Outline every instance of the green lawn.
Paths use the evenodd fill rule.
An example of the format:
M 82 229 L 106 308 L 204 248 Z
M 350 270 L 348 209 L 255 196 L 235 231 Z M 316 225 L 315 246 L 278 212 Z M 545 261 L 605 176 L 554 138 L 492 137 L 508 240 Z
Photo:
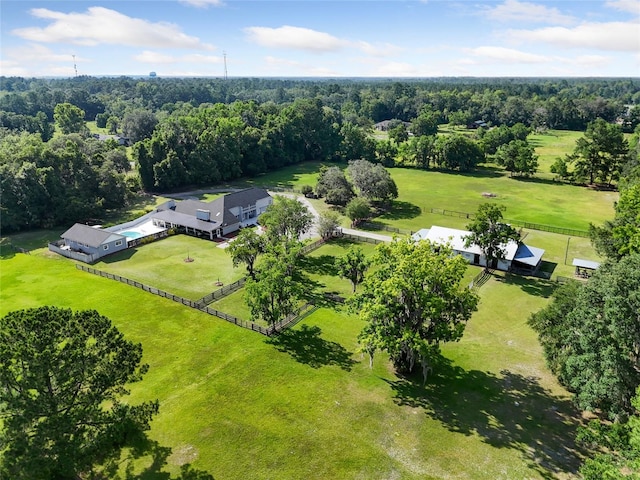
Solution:
M 463 219 L 445 217 L 431 214 L 429 209 L 434 208 L 474 213 L 480 204 L 490 201 L 506 207 L 504 218 L 586 231 L 590 222 L 599 223 L 613 217 L 613 203 L 617 198 L 617 193 L 595 191 L 582 187 L 544 181 L 518 179 L 510 178 L 502 172 L 488 169 L 480 169 L 476 172 L 465 174 L 395 168 L 391 173 L 398 186 L 399 195 L 395 210 L 379 219 L 388 225 L 413 230 L 430 227 L 432 223 L 447 226 L 463 226 L 467 221 Z M 482 195 L 487 191 L 497 196 L 489 199 Z
M 234 268 L 230 257 L 224 248 L 219 248 L 217 243 L 185 235 L 177 235 L 114 254 L 95 264 L 94 268 L 126 277 L 189 299 L 195 300 L 221 287 L 214 285 L 219 281 L 226 285 L 239 279 L 245 275 L 245 268 Z M 188 257 L 193 262 L 185 262 Z
M 551 290 L 550 282 L 497 273 L 479 291 L 481 302 L 460 342 L 443 346 L 443 358 L 426 383 L 395 377 L 384 355 L 376 357 L 372 371 L 357 349 L 357 336 L 364 324 L 341 308 L 320 308 L 274 341 L 219 319 L 120 283 L 81 272 L 70 261 L 41 248 L 63 230 L 26 233 L 10 237 L 13 244 L 32 250 L 30 255 L 11 252 L 3 238 L 0 265 L 0 314 L 21 308 L 49 305 L 96 310 L 110 318 L 129 339 L 142 343 L 150 370 L 143 382 L 132 386 L 131 402 L 159 398 L 161 408 L 149 434 L 152 440 L 142 458 L 124 458 L 108 478 L 162 480 L 178 474 L 181 465 L 189 463 L 219 479 L 373 479 L 426 480 L 439 478 L 502 479 L 574 478 L 578 455 L 571 444 L 579 415 L 570 405 L 567 394 L 546 368 L 536 336 L 526 324 L 527 317 L 547 303 Z M 397 168 L 390 170 L 401 192 L 395 210 L 380 220 L 390 225 L 411 230 L 439 225 L 463 228 L 468 220 L 429 213 L 430 207 L 472 212 L 485 200 L 481 192 L 497 193 L 496 202 L 507 206 L 506 218 L 580 229 L 612 217 L 615 194 L 548 182 L 512 180 L 499 171 L 487 169 L 468 175 Z M 226 252 L 213 243 L 180 234 L 109 258 L 94 267 L 119 274 L 195 300 L 214 289 L 217 280 L 227 284 L 246 274 L 243 268 L 234 269 Z M 544 268 L 558 275 L 572 275 L 572 257 L 598 260 L 587 239 L 527 230 L 526 243 L 546 249 Z M 351 289 L 349 282 L 334 276 L 333 260 L 344 253 L 350 242 L 338 241 L 312 252 L 303 262 L 310 292 L 334 291 L 347 296 Z M 319 163 L 305 163 L 259 178 L 246 184 L 291 186 L 314 185 Z M 249 319 L 241 290 L 211 305 L 219 310 Z M 465 284 L 479 272 L 478 267 L 468 267 Z M 536 148 L 554 148 L 550 137 Z M 149 208 L 157 199 L 147 198 L 140 208 Z M 363 243 L 362 247 L 370 256 L 374 246 Z
M 480 309 L 473 317 L 461 342 L 443 347 L 444 358 L 425 386 L 393 375 L 383 354 L 375 358 L 373 371 L 356 350 L 356 337 L 363 323 L 344 312 L 320 308 L 288 333 L 274 340 L 121 283 L 87 274 L 74 268 L 73 263 L 39 249 L 30 255 L 7 255 L 2 261 L 2 287 L 0 291 L 0 315 L 15 309 L 49 304 L 80 309 L 95 308 L 112 319 L 130 340 L 142 342 L 149 371 L 142 383 L 132 386 L 131 402 L 158 398 L 161 412 L 153 422 L 147 453 L 139 459 L 125 458 L 118 467 L 122 479 L 129 465 L 134 473 L 126 478 L 160 480 L 176 474 L 185 462 L 220 479 L 327 479 L 433 479 L 437 478 L 512 479 L 550 478 L 551 472 L 565 478 L 575 469 L 576 459 L 571 442 L 577 418 L 561 389 L 545 367 L 534 333 L 524 324 L 528 314 L 545 304 L 550 291 L 548 283 L 499 276 L 482 287 Z
M 557 158 L 564 158 L 566 154 L 572 153 L 578 139 L 584 136 L 584 132 L 561 130 L 550 130 L 546 132 L 538 134 L 530 134 L 527 140 L 534 148 L 539 158 L 539 163 L 538 172 L 535 176 L 541 178 L 552 179 L 554 175 L 550 172 L 550 168 Z

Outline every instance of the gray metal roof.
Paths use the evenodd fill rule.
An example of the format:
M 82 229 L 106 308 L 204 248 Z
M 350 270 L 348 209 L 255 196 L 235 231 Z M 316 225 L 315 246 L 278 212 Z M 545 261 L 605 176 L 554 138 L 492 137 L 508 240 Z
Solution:
M 599 268 L 600 264 L 599 262 L 592 261 L 576 258 L 574 258 L 572 264 L 572 265 L 576 267 L 589 269 L 591 270 L 595 270 Z
M 252 187 L 223 195 L 209 202 L 205 202 L 189 199 L 173 203 L 167 202 L 157 208 L 159 212 L 173 211 L 187 216 L 196 217 L 197 210 L 209 210 L 211 222 L 216 226 L 212 228 L 204 228 L 203 223 L 209 223 L 198 219 L 200 228 L 195 223 L 187 224 L 187 219 L 180 217 L 170 217 L 161 219 L 192 228 L 197 228 L 204 231 L 210 231 L 221 226 L 226 226 L 239 223 L 239 219 L 234 216 L 229 210 L 235 207 L 241 207 L 246 208 L 255 204 L 259 200 L 270 196 L 266 190 L 261 188 Z M 180 222 L 171 219 L 182 218 Z
M 69 229 L 62 234 L 60 238 L 73 241 L 96 248 L 103 244 L 116 240 L 126 238 L 122 235 L 89 226 L 84 224 L 76 223 Z
M 158 219 L 166 222 L 170 222 L 174 224 L 199 230 L 201 231 L 210 232 L 220 227 L 220 222 L 200 220 L 191 215 L 170 210 L 164 210 L 153 215 L 153 219 Z

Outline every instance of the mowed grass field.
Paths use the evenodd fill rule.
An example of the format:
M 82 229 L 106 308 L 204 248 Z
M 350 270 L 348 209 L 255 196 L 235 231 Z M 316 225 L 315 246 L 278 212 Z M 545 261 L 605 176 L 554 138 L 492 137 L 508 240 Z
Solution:
M 526 324 L 527 317 L 547 303 L 554 284 L 547 281 L 496 273 L 479 291 L 481 301 L 460 342 L 442 346 L 443 357 L 423 386 L 421 378 L 408 379 L 395 376 L 385 355 L 376 356 L 373 366 L 357 350 L 357 336 L 364 324 L 344 307 L 327 304 L 274 340 L 136 288 L 79 271 L 71 261 L 44 250 L 47 240 L 59 238 L 60 230 L 16 235 L 10 239 L 15 245 L 32 250 L 28 256 L 3 248 L 0 263 L 0 315 L 15 309 L 47 305 L 96 310 L 112 319 L 127 338 L 142 344 L 150 370 L 142 382 L 132 385 L 131 402 L 158 398 L 161 408 L 149 434 L 150 442 L 141 454 L 126 454 L 109 472 L 109 478 L 156 480 L 178 478 L 181 467 L 188 464 L 219 479 L 525 479 L 574 478 L 581 454 L 574 449 L 573 440 L 580 416 L 545 365 L 535 334 Z M 378 220 L 388 225 L 415 231 L 435 224 L 463 229 L 468 220 L 429 213 L 430 207 L 473 212 L 481 202 L 492 201 L 506 205 L 506 218 L 580 229 L 612 217 L 615 194 L 543 181 L 516 181 L 498 170 L 488 168 L 469 175 L 407 169 L 390 169 L 401 193 L 394 211 Z M 245 274 L 244 267 L 234 269 L 226 252 L 214 243 L 179 235 L 112 257 L 94 266 L 194 299 L 216 289 L 215 282 L 229 283 Z M 526 243 L 546 249 L 544 267 L 559 275 L 572 275 L 572 257 L 597 259 L 587 239 L 525 229 Z M 334 259 L 346 253 L 349 241 L 328 244 L 310 254 L 302 264 L 309 283 L 308 293 L 327 291 L 349 296 L 350 282 L 335 276 Z M 247 184 L 291 186 L 314 185 L 319 164 L 307 163 L 269 174 Z M 211 305 L 241 318 L 249 318 L 241 290 Z M 477 268 L 468 267 L 464 285 L 479 272 Z M 489 200 L 481 196 L 485 190 L 498 196 Z M 371 256 L 374 247 L 365 243 L 362 248 Z
M 229 254 L 217 243 L 185 235 L 175 235 L 162 240 L 123 251 L 107 257 L 93 265 L 94 268 L 125 277 L 192 300 L 196 300 L 219 288 L 216 283 L 220 282 L 226 285 L 240 279 L 245 275 L 244 267 L 234 268 Z
M 356 337 L 363 325 L 357 318 L 341 309 L 319 309 L 278 339 L 271 339 L 127 285 L 81 272 L 69 261 L 39 249 L 30 253 L 3 256 L 0 315 L 15 309 L 49 304 L 77 309 L 93 308 L 108 316 L 129 339 L 142 343 L 149 372 L 141 383 L 132 385 L 131 402 L 157 398 L 162 406 L 149 434 L 151 442 L 141 457 L 124 456 L 111 478 L 174 479 L 186 463 L 219 479 L 425 479 L 448 478 L 497 479 L 570 478 L 579 460 L 571 441 L 578 418 L 564 392 L 545 368 L 535 334 L 525 325 L 527 315 L 545 304 L 550 293 L 550 283 L 497 275 L 482 287 L 480 309 L 473 317 L 461 342 L 443 347 L 443 359 L 425 385 L 394 376 L 384 355 L 376 356 L 372 370 L 357 349 Z M 336 247 L 315 251 L 320 258 Z

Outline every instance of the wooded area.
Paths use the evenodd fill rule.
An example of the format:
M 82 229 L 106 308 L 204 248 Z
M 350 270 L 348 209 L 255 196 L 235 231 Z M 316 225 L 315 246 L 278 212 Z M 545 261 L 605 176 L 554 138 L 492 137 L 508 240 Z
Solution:
M 419 81 L 359 80 L 202 79 L 118 78 L 26 79 L 2 77 L 0 96 L 0 169 L 2 176 L 2 230 L 8 232 L 94 219 L 101 211 L 125 206 L 128 195 L 141 189 L 158 192 L 213 184 L 256 175 L 303 161 L 345 162 L 362 159 L 381 164 L 460 171 L 472 170 L 489 156 L 514 175 L 534 175 L 538 160 L 525 139 L 530 131 L 551 128 L 583 130 L 598 118 L 609 130 L 632 131 L 640 122 L 640 97 L 638 80 L 540 79 L 435 79 Z M 622 171 L 625 146 L 621 139 L 609 155 L 600 155 L 603 146 L 597 135 L 582 145 L 574 157 L 557 160 L 558 178 L 573 181 L 614 182 Z M 437 134 L 438 124 L 474 128 L 478 119 L 488 126 L 473 131 L 473 135 Z M 391 120 L 388 139 L 377 139 L 372 126 L 383 120 Z M 110 138 L 88 132 L 89 121 L 115 135 Z

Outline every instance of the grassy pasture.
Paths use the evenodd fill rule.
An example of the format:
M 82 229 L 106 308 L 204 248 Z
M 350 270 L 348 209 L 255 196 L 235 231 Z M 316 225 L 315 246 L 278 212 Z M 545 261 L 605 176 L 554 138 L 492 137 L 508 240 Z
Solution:
M 482 301 L 461 342 L 443 347 L 444 357 L 424 387 L 421 381 L 399 378 L 390 371 L 384 355 L 375 358 L 373 370 L 356 350 L 356 337 L 363 324 L 342 310 L 320 309 L 275 341 L 130 286 L 77 271 L 71 262 L 38 249 L 30 255 L 18 254 L 2 259 L 1 315 L 11 310 L 47 304 L 78 309 L 95 308 L 112 319 L 128 338 L 142 343 L 150 369 L 142 383 L 132 385 L 131 402 L 158 398 L 162 407 L 153 424 L 145 454 L 138 458 L 124 456 L 109 478 L 167 479 L 185 464 L 223 479 L 327 479 L 431 479 L 440 478 L 507 479 L 568 478 L 577 463 L 571 440 L 577 419 L 564 393 L 545 368 L 534 333 L 525 325 L 526 315 L 545 304 L 550 291 L 549 283 L 496 275 L 480 291 Z
M 219 281 L 226 285 L 240 279 L 245 273 L 244 268 L 234 268 L 229 254 L 216 243 L 185 235 L 176 235 L 152 243 L 123 251 L 107 257 L 93 266 L 97 269 L 123 276 L 193 300 L 197 299 L 219 288 L 215 283 Z M 192 258 L 193 262 L 185 262 L 185 258 Z
M 176 477 L 186 463 L 219 479 L 408 479 L 573 479 L 579 455 L 571 441 L 580 416 L 571 406 L 566 393 L 547 370 L 534 332 L 526 324 L 527 316 L 547 304 L 552 283 L 496 273 L 480 290 L 481 302 L 460 342 L 443 346 L 443 357 L 424 386 L 421 379 L 400 378 L 392 372 L 384 355 L 376 356 L 372 371 L 357 350 L 357 336 L 363 324 L 342 308 L 320 308 L 279 338 L 272 340 L 189 308 L 120 283 L 81 272 L 70 261 L 40 248 L 62 232 L 46 231 L 13 236 L 13 244 L 32 250 L 30 255 L 16 254 L 3 247 L 0 263 L 0 315 L 15 309 L 47 305 L 96 310 L 112 319 L 127 338 L 142 343 L 150 371 L 142 382 L 132 386 L 131 402 L 158 398 L 162 407 L 149 432 L 150 440 L 141 457 L 124 456 L 108 478 L 159 480 Z M 401 195 L 393 212 L 380 220 L 390 225 L 415 230 L 435 224 L 463 228 L 468 220 L 427 213 L 431 207 L 474 212 L 488 190 L 499 195 L 494 201 L 507 205 L 506 217 L 579 229 L 612 217 L 614 194 L 543 181 L 518 181 L 490 168 L 471 175 L 391 168 Z M 244 275 L 244 268 L 233 269 L 228 254 L 213 243 L 181 235 L 143 246 L 95 266 L 194 299 L 212 291 L 218 279 L 226 284 Z M 575 256 L 597 260 L 587 239 L 527 230 L 526 243 L 546 249 L 546 258 L 555 274 L 572 275 L 571 259 Z M 345 253 L 348 242 L 335 242 L 310 253 L 304 268 L 312 288 L 349 295 L 350 282 L 332 275 L 332 259 Z M 286 168 L 247 184 L 292 186 L 315 185 L 317 162 Z M 249 319 L 241 290 L 211 305 L 220 310 Z M 477 267 L 468 267 L 465 284 L 479 272 Z M 370 254 L 374 246 L 365 243 L 361 247 Z M 196 259 L 192 264 L 183 261 L 187 255 Z

